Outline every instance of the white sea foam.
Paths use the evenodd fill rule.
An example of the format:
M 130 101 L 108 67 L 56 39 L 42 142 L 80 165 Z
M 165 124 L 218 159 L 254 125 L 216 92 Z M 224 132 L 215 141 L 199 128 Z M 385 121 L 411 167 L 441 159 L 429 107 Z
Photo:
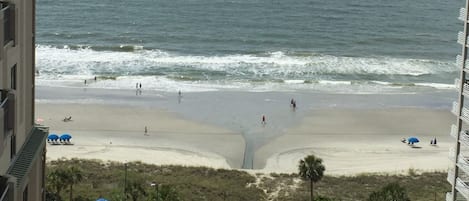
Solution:
M 375 58 L 339 57 L 335 56 L 314 54 L 306 55 L 290 55 L 280 51 L 259 55 L 255 54 L 210 56 L 184 55 L 157 50 L 146 50 L 139 46 L 135 46 L 133 51 L 96 51 L 89 47 L 72 48 L 38 45 L 36 49 L 36 65 L 39 70 L 40 74 L 37 78 L 37 84 L 52 86 L 80 86 L 84 79 L 90 79 L 97 75 L 105 75 L 115 78 L 88 83 L 88 87 L 120 89 L 127 89 L 134 88 L 136 83 L 143 83 L 146 89 L 166 91 L 175 91 L 179 90 L 190 91 L 238 90 L 259 91 L 265 91 L 280 90 L 284 91 L 301 90 L 335 90 L 344 91 L 343 87 L 348 85 L 350 90 L 363 90 L 355 93 L 373 91 L 379 86 L 392 87 L 393 82 L 357 80 L 357 77 L 377 76 L 391 79 L 395 76 L 401 76 L 414 77 L 444 73 L 449 73 L 457 71 L 456 66 L 449 62 L 427 60 L 392 58 L 385 57 Z M 429 83 L 425 82 L 414 85 L 446 89 L 451 88 L 445 84 Z M 330 78 L 340 75 L 340 80 Z
M 434 83 L 417 83 L 414 85 L 421 86 L 430 87 L 440 89 L 456 89 L 457 87 L 453 84 Z

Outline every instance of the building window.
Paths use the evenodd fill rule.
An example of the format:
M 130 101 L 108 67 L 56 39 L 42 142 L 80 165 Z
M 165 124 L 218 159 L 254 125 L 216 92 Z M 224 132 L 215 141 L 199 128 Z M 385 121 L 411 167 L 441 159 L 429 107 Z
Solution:
M 16 85 L 17 76 L 17 72 L 16 63 L 11 69 L 11 84 L 10 88 L 13 89 L 17 90 L 16 89 L 16 87 L 17 83 Z
M 14 5 L 2 2 L 0 4 L 1 7 L 0 14 L 4 15 L 3 16 L 4 22 L 3 27 L 4 25 L 4 45 L 8 44 L 10 41 L 14 41 L 15 31 L 15 20 Z

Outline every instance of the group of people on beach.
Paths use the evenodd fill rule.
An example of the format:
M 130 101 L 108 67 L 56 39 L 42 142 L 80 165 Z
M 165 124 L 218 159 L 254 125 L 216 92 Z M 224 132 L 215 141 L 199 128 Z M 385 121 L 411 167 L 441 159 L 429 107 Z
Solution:
M 435 138 L 430 141 L 430 145 L 437 145 L 437 139 Z
M 96 83 L 97 80 L 97 77 L 95 75 L 93 79 Z M 87 79 L 84 80 L 84 85 L 87 85 Z
M 290 102 L 290 107 L 294 110 L 295 110 L 297 106 L 296 101 L 296 100 L 292 98 Z M 261 122 L 264 126 L 266 123 L 266 119 L 265 115 L 262 115 L 261 120 Z

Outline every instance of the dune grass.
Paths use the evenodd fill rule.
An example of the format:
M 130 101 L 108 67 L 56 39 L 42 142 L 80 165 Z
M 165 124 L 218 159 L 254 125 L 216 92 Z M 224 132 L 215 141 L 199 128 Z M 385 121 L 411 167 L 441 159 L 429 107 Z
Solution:
M 155 189 L 149 185 L 154 182 L 165 186 L 169 186 L 177 192 L 181 200 L 208 200 L 212 201 L 231 200 L 237 201 L 254 200 L 309 200 L 309 183 L 301 181 L 297 174 L 251 174 L 244 171 L 234 170 L 215 169 L 203 167 L 159 166 L 137 162 L 127 163 L 127 180 L 138 180 L 149 194 Z M 371 192 L 379 189 L 389 183 L 396 182 L 406 189 L 411 200 L 420 201 L 444 200 L 445 192 L 450 191 L 450 186 L 446 181 L 446 172 L 431 172 L 417 173 L 413 170 L 413 174 L 405 175 L 389 175 L 363 174 L 355 176 L 344 176 L 338 177 L 326 176 L 315 185 L 315 195 L 320 195 L 336 200 L 366 200 Z M 125 171 L 125 164 L 117 162 L 105 162 L 94 160 L 72 159 L 51 161 L 47 163 L 46 174 L 54 169 L 67 167 L 72 165 L 81 169 L 84 177 L 82 181 L 74 186 L 74 194 L 77 200 L 95 200 L 100 196 L 110 198 L 123 194 L 123 187 Z M 61 195 L 64 200 L 68 200 L 68 191 L 64 190 Z M 51 191 L 49 182 L 46 181 L 47 190 Z

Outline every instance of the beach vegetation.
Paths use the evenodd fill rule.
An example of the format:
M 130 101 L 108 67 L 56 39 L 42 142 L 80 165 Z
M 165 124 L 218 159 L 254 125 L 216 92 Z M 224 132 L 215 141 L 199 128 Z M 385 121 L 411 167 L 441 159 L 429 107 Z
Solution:
M 315 200 L 314 199 L 313 192 L 313 184 L 317 182 L 322 179 L 323 175 L 324 175 L 325 167 L 322 163 L 322 159 L 313 155 L 309 155 L 302 159 L 300 160 L 298 168 L 299 168 L 299 175 L 302 179 L 311 181 L 310 182 L 310 187 L 311 201 Z
M 215 201 L 230 200 L 240 201 L 245 200 L 298 201 L 310 201 L 310 187 L 309 182 L 303 182 L 298 173 L 291 174 L 279 173 L 267 173 L 257 172 L 253 173 L 236 170 L 216 169 L 204 167 L 160 166 L 131 161 L 127 166 L 127 178 L 130 183 L 133 179 L 141 184 L 142 190 L 138 196 L 142 200 L 152 200 L 158 191 L 158 197 L 161 201 L 166 200 L 170 201 L 187 200 L 211 200 Z M 419 171 L 419 174 L 412 176 L 405 174 L 374 174 L 370 173 L 345 176 L 336 176 L 324 175 L 320 182 L 314 184 L 315 200 L 330 201 L 342 201 L 367 200 L 373 192 L 380 192 L 385 184 L 396 183 L 405 190 L 409 199 L 413 201 L 444 200 L 446 192 L 451 191 L 451 186 L 446 182 L 447 172 L 429 172 Z M 125 199 L 124 194 L 125 164 L 118 162 L 105 162 L 97 160 L 73 159 L 67 160 L 62 159 L 47 162 L 46 175 L 46 201 L 57 201 L 68 200 L 69 187 L 60 176 L 69 166 L 73 165 L 81 170 L 83 179 L 73 186 L 74 201 L 94 201 L 100 197 L 115 201 L 131 200 L 131 198 Z M 151 185 L 153 182 L 158 184 L 157 189 Z
M 57 168 L 59 169 L 52 169 L 47 175 L 47 179 L 46 177 L 47 183 L 47 187 L 48 191 L 47 196 L 51 201 L 57 201 L 62 200 L 61 195 L 62 190 L 66 187 L 66 173 L 65 169 Z
M 68 166 L 66 170 L 65 168 L 65 174 L 64 179 L 65 183 L 69 186 L 69 200 L 73 200 L 73 185 L 77 184 L 77 183 L 82 181 L 83 177 L 82 171 L 77 167 L 73 166 Z
M 102 80 L 116 80 L 117 78 L 117 76 L 113 75 L 104 75 L 100 76 L 97 76 L 97 79 Z
M 406 189 L 402 187 L 396 182 L 392 183 L 390 183 L 379 190 L 371 193 L 367 201 L 410 201 L 406 192 Z

